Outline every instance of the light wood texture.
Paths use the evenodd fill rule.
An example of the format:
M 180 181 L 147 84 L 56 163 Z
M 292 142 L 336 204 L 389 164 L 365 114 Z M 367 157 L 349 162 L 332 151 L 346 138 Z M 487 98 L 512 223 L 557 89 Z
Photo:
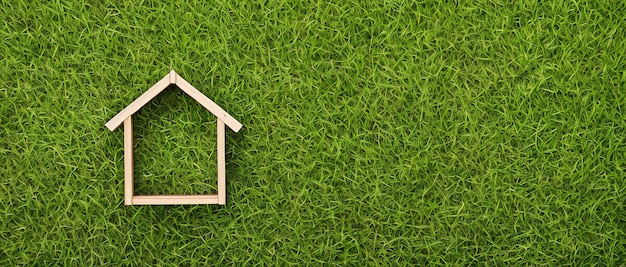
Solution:
M 124 170 L 125 176 L 124 183 L 124 187 L 125 205 L 133 205 L 132 200 L 133 196 L 134 184 L 133 177 L 134 173 L 133 146 L 133 133 L 132 122 L 131 120 L 132 116 L 130 116 L 124 120 Z
M 185 80 L 177 74 L 176 81 L 176 85 L 182 90 L 208 110 L 212 113 L 218 118 L 222 120 L 225 124 L 235 132 L 237 132 L 242 128 L 242 124 L 231 116 L 214 102 L 204 95 Z
M 150 195 L 148 196 L 133 196 L 133 205 L 182 205 L 205 204 L 218 204 L 218 195 Z
M 127 118 L 135 113 L 151 100 L 155 97 L 170 85 L 169 73 L 158 82 L 150 88 L 150 89 L 140 96 L 129 105 L 111 119 L 106 123 L 106 127 L 111 131 L 113 131 L 119 127 L 124 121 Z
M 170 84 L 176 84 L 176 77 L 177 75 L 174 70 L 171 70 L 168 75 L 169 75 L 169 80 Z
M 217 121 L 217 163 L 218 185 L 218 195 L 219 199 L 218 204 L 221 205 L 226 205 L 226 172 L 225 167 L 226 169 L 225 162 L 225 129 L 224 122 L 218 118 Z

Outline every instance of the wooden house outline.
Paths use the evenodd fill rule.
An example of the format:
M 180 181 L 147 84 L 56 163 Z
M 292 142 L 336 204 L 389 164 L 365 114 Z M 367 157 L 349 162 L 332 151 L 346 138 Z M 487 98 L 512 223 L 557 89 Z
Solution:
M 226 201 L 225 138 L 225 125 L 235 132 L 239 131 L 243 125 L 210 99 L 195 88 L 172 69 L 169 73 L 106 123 L 106 127 L 111 131 L 116 130 L 120 125 L 124 124 L 124 187 L 125 205 L 178 205 L 201 204 L 213 204 L 224 205 Z M 215 116 L 217 117 L 217 172 L 218 190 L 217 194 L 201 195 L 134 195 L 133 131 L 132 127 L 132 115 L 134 114 L 163 91 L 171 85 L 175 85 L 189 96 L 195 100 Z

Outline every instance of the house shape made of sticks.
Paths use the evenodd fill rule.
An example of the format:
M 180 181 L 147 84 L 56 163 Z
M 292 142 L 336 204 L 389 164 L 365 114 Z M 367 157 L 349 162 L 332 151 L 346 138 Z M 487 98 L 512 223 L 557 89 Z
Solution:
M 177 205 L 200 204 L 215 204 L 224 205 L 226 201 L 225 138 L 225 124 L 236 133 L 244 126 L 210 99 L 204 95 L 180 76 L 172 69 L 168 74 L 106 123 L 106 127 L 112 131 L 116 130 L 120 125 L 124 124 L 124 185 L 125 205 Z M 217 194 L 205 195 L 134 195 L 134 181 L 133 144 L 132 115 L 171 85 L 175 85 L 189 96 L 195 100 L 217 117 L 217 172 L 218 190 Z

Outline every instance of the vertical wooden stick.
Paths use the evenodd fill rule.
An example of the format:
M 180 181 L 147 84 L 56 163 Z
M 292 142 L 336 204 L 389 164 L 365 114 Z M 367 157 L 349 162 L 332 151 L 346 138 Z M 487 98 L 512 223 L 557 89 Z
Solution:
M 168 75 L 169 75 L 169 80 L 170 84 L 176 84 L 176 77 L 177 75 L 174 70 L 171 70 Z
M 131 116 L 130 116 L 124 120 L 124 164 L 125 176 L 124 185 L 125 205 L 132 205 L 133 191 L 134 184 L 133 179 L 133 172 L 134 167 L 133 160 L 133 137 Z
M 225 161 L 225 126 L 223 121 L 219 118 L 217 118 L 217 162 L 218 184 L 218 205 L 225 205 L 226 201 L 226 184 Z

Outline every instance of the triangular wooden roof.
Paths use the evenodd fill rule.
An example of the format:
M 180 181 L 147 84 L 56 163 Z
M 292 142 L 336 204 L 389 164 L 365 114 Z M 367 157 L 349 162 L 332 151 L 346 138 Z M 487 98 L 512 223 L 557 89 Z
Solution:
M 174 84 L 184 92 L 191 97 L 217 117 L 222 120 L 225 124 L 235 132 L 237 132 L 242 128 L 242 124 L 225 111 L 219 106 L 195 88 L 180 76 L 172 69 L 167 75 L 154 85 L 106 123 L 106 127 L 111 131 L 113 131 L 119 127 L 124 121 L 127 118 L 135 113 L 170 85 Z

